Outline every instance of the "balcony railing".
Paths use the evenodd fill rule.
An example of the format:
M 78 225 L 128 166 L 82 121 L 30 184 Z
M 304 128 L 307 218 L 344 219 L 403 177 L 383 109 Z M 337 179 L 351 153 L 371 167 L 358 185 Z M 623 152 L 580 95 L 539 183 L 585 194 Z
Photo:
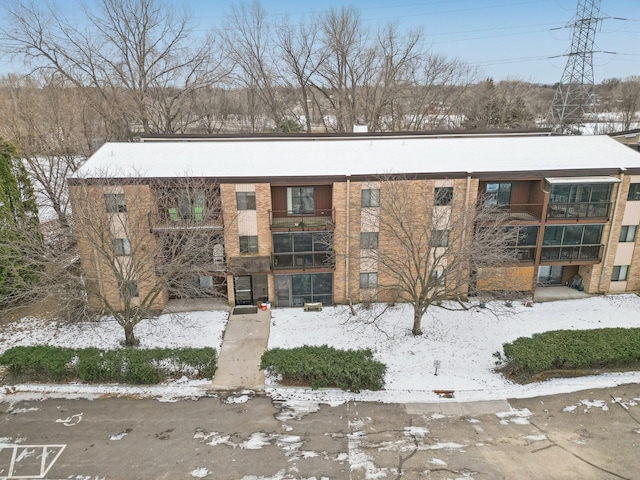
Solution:
M 335 225 L 335 209 L 318 209 L 305 213 L 296 214 L 291 213 L 286 210 L 269 210 L 271 228 L 300 228 L 304 230 L 333 228 Z
M 482 222 L 492 221 L 499 219 L 510 221 L 536 222 L 541 220 L 543 204 L 503 204 L 505 205 L 491 206 L 485 206 L 478 216 L 477 221 Z
M 587 260 L 600 261 L 602 256 L 603 245 L 599 244 L 586 244 L 582 245 L 568 245 L 542 246 L 541 260 L 544 261 L 570 261 L 568 262 Z
M 609 216 L 611 202 L 601 202 L 597 203 L 551 203 L 548 205 L 547 216 L 548 219 L 561 219 L 600 218 L 608 218 Z
M 331 252 L 302 252 L 300 253 L 276 253 L 272 254 L 272 264 L 274 270 L 283 269 L 295 269 L 318 268 L 331 268 L 334 266 L 333 261 L 333 256 Z
M 222 219 L 220 214 L 214 213 L 209 215 L 205 212 L 199 211 L 191 212 L 187 215 L 181 215 L 174 209 L 168 209 L 168 212 L 156 213 L 149 213 L 148 218 L 150 231 L 178 230 L 215 229 L 223 229 L 223 224 Z

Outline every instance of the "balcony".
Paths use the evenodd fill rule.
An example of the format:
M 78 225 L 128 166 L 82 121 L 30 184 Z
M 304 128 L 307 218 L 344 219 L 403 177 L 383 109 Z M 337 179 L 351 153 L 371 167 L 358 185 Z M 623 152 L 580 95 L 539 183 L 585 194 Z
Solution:
M 319 209 L 305 213 L 295 214 L 285 210 L 269 210 L 270 222 L 271 229 L 289 229 L 294 228 L 304 230 L 318 230 L 333 229 L 335 225 L 335 209 Z
M 542 251 L 541 260 L 544 262 L 566 262 L 571 263 L 575 262 L 594 263 L 601 261 L 603 246 L 602 244 L 584 244 L 582 245 L 566 245 L 542 246 Z
M 542 217 L 543 204 L 504 204 L 499 206 L 489 207 L 485 207 L 480 212 L 476 220 L 478 222 L 489 222 L 499 220 L 513 222 L 539 222 Z
M 297 269 L 318 268 L 334 268 L 333 256 L 331 252 L 304 252 L 302 253 L 276 253 L 272 254 L 272 264 L 274 270 L 287 269 Z
M 547 212 L 547 219 L 573 219 L 577 220 L 587 218 L 608 219 L 609 215 L 611 202 L 601 202 L 597 203 L 550 203 Z
M 186 215 L 182 215 L 175 209 L 169 208 L 166 212 L 156 213 L 149 213 L 148 216 L 149 227 L 151 232 L 192 230 L 223 230 L 222 216 L 218 213 L 212 212 L 208 214 L 200 209 L 194 209 L 194 212 L 190 212 Z

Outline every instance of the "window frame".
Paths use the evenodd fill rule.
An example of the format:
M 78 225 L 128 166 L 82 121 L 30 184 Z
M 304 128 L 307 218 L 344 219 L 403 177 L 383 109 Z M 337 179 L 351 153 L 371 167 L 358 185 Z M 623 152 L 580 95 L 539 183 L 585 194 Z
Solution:
M 619 241 L 621 243 L 631 243 L 635 242 L 636 237 L 637 233 L 637 225 L 624 225 L 621 227 Z M 633 232 L 630 237 L 629 232 Z
M 485 201 L 485 205 L 489 207 L 505 207 L 511 205 L 511 200 L 513 189 L 513 182 L 487 182 L 485 186 L 485 192 L 484 197 Z M 489 193 L 488 189 L 490 185 L 497 185 L 497 189 L 493 192 Z M 500 200 L 504 200 L 504 191 L 507 187 L 508 184 L 508 197 L 506 202 Z
M 378 272 L 360 272 L 360 290 L 375 289 L 378 287 Z
M 131 256 L 131 241 L 127 238 L 113 238 L 113 249 L 115 257 L 126 256 Z
M 613 267 L 611 278 L 611 282 L 627 281 L 628 277 L 629 269 L 630 265 L 619 265 Z
M 445 187 L 435 187 L 434 196 L 434 202 L 436 206 L 451 206 L 453 197 L 453 186 L 447 186 Z
M 127 213 L 127 209 L 126 198 L 124 193 L 105 193 L 104 196 L 106 208 L 107 213 Z
M 251 254 L 258 253 L 258 235 L 239 235 L 239 250 L 240 254 Z
M 361 232 L 360 237 L 360 245 L 361 249 L 374 250 L 379 249 L 379 232 Z
M 256 210 L 256 191 L 248 191 L 246 192 L 236 192 L 236 202 L 238 211 L 252 210 Z
M 380 206 L 380 188 L 363 188 L 361 191 L 361 206 L 365 208 L 374 208 Z

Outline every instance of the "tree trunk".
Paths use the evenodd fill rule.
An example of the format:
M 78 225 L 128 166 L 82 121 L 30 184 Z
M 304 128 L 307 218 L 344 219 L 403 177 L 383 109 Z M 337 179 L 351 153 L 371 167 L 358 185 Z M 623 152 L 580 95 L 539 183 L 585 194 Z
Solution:
M 123 327 L 125 334 L 125 340 L 124 345 L 127 346 L 137 346 L 139 343 L 137 339 L 135 338 L 134 329 L 134 324 L 130 322 L 126 322 Z
M 413 324 L 412 333 L 414 336 L 418 336 L 423 334 L 421 327 L 421 323 L 423 315 L 423 314 L 420 309 L 414 308 L 414 320 Z

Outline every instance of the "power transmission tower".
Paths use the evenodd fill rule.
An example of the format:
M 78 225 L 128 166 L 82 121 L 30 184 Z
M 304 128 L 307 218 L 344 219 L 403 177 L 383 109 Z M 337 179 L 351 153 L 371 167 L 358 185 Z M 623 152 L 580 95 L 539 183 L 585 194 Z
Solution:
M 574 23 L 572 25 L 572 42 L 567 61 L 562 77 L 555 94 L 551 109 L 551 115 L 558 131 L 565 133 L 580 134 L 583 130 L 585 120 L 592 118 L 595 122 L 596 103 L 594 88 L 593 60 L 595 35 L 600 17 L 600 0 L 578 0 L 577 11 Z

